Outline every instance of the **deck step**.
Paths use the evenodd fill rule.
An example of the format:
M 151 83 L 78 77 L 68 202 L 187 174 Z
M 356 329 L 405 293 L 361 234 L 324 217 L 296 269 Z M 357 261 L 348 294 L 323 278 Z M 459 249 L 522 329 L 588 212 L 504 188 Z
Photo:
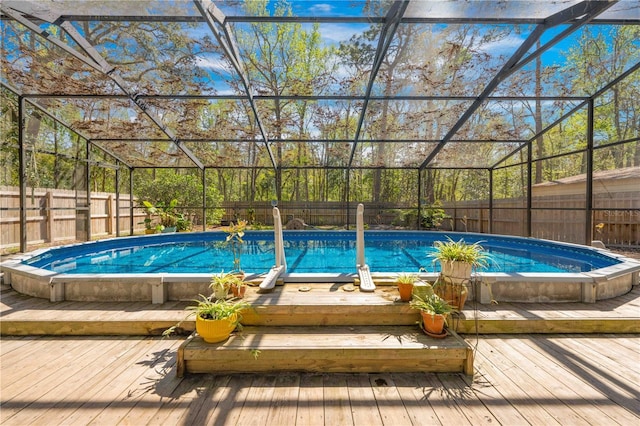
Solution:
M 227 341 L 215 344 L 205 343 L 195 332 L 178 348 L 177 373 L 180 378 L 186 373 L 242 373 L 282 371 L 339 373 L 352 372 L 462 372 L 473 375 L 473 350 L 464 340 L 452 330 L 446 338 L 433 338 L 423 334 L 417 325 L 409 326 L 372 326 L 288 327 L 284 326 L 268 327 L 244 327 L 242 331 L 234 333 Z

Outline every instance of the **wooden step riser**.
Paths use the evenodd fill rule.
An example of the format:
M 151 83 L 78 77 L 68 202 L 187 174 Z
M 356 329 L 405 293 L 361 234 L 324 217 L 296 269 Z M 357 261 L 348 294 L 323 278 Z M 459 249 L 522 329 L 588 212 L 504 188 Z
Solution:
M 351 325 L 414 325 L 420 317 L 417 311 L 400 306 L 384 306 L 378 305 L 376 306 L 267 306 L 258 307 L 254 310 L 243 314 L 243 324 L 248 325 L 277 326 L 304 326 L 323 325 L 328 326 Z
M 589 320 L 577 318 L 575 319 L 548 319 L 540 320 L 522 319 L 480 320 L 460 320 L 453 323 L 453 329 L 461 334 L 475 334 L 477 325 L 479 334 L 522 334 L 539 333 L 544 334 L 575 333 L 592 334 L 596 333 L 627 334 L 640 333 L 640 320 L 632 318 Z M 54 335 L 61 336 L 94 336 L 117 335 L 140 336 L 157 336 L 171 326 L 175 325 L 176 321 L 114 320 L 101 322 L 93 321 L 50 321 L 28 320 L 2 320 L 0 324 L 0 336 Z M 245 323 L 247 325 L 276 326 L 290 325 L 289 317 L 262 318 L 262 322 Z M 313 322 L 297 324 L 303 326 L 323 326 L 343 324 L 339 322 L 339 315 L 322 323 Z M 195 330 L 195 321 L 186 321 L 181 324 L 179 335 L 188 335 Z M 398 321 L 398 325 L 414 325 L 417 319 L 402 323 Z M 353 325 L 368 325 L 369 323 L 357 323 L 357 321 L 348 321 Z M 387 323 L 380 325 L 394 325 Z
M 248 361 L 242 365 L 225 363 L 217 363 L 210 360 L 191 360 L 185 361 L 185 371 L 191 374 L 215 373 L 220 374 L 240 373 L 289 372 L 345 373 L 417 373 L 421 372 L 440 373 L 456 373 L 465 372 L 465 366 L 466 360 L 450 359 L 443 353 L 441 359 L 423 360 L 407 360 L 397 361 L 391 356 L 383 362 L 377 359 L 372 360 L 362 359 L 353 360 L 348 363 L 319 359 L 312 363 L 290 362 L 278 362 L 268 363 L 264 362 Z M 280 358 L 295 357 L 294 352 L 293 353 L 279 354 Z
M 462 372 L 473 374 L 473 353 L 468 344 L 454 332 L 443 339 L 435 339 L 427 336 L 414 327 L 357 326 L 353 327 L 247 327 L 240 333 L 235 333 L 226 342 L 210 344 L 195 336 L 190 336 L 178 351 L 178 376 L 187 373 L 225 373 L 291 371 L 323 372 Z

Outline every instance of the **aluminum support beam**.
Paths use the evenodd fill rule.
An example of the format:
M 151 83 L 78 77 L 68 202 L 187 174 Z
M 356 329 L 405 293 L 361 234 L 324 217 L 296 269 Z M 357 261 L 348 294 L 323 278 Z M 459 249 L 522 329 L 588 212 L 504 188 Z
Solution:
M 246 94 L 246 98 L 250 105 L 259 130 L 274 169 L 277 173 L 278 165 L 269 143 L 269 138 L 260 118 L 253 96 L 253 92 L 247 75 L 242 63 L 235 39 L 226 21 L 226 17 L 223 12 L 219 9 L 209 0 L 193 0 L 196 6 L 206 21 L 211 31 L 214 35 L 238 74 L 240 78 Z M 222 28 L 222 34 L 216 29 L 216 24 Z
M 616 2 L 600 2 L 584 1 L 568 8 L 546 19 L 544 24 L 538 25 L 501 69 L 486 86 L 484 90 L 460 118 L 423 162 L 419 168 L 426 168 L 444 147 L 497 87 L 501 82 L 572 33 L 595 18 L 599 14 L 612 6 Z M 546 43 L 530 55 L 525 57 L 526 53 L 534 46 L 547 29 L 572 21 L 578 19 L 571 26 Z
M 146 102 L 139 98 L 140 94 L 130 89 L 128 84 L 115 72 L 115 67 L 111 66 L 100 54 L 90 42 L 82 35 L 77 30 L 69 21 L 65 21 L 58 25 L 64 29 L 71 38 L 88 54 L 92 61 L 100 66 L 102 73 L 109 77 L 158 128 L 182 151 L 199 168 L 203 170 L 204 166 L 198 158 L 182 143 L 171 129 L 169 129 L 162 119 L 148 109 Z
M 374 83 L 383 61 L 404 13 L 405 12 L 409 2 L 405 0 L 400 1 L 395 1 L 389 10 L 385 24 L 381 31 L 375 56 L 364 97 L 362 109 L 358 121 L 347 169 L 351 167 L 354 158 L 361 132 Z
M 27 220 L 26 207 L 27 203 L 26 190 L 26 169 L 25 165 L 26 161 L 25 134 L 25 119 L 24 115 L 25 109 L 24 107 L 25 99 L 19 95 L 18 100 L 18 136 L 19 150 L 18 154 L 19 158 L 19 186 L 20 208 L 19 214 L 20 230 L 20 252 L 27 252 Z

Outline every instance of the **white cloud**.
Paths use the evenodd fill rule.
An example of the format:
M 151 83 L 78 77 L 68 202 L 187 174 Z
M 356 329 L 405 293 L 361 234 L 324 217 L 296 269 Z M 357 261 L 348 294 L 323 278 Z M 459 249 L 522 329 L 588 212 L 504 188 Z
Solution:
M 525 39 L 523 35 L 512 34 L 506 38 L 486 43 L 484 43 L 479 46 L 479 50 L 492 54 L 494 56 L 505 54 L 512 54 L 521 46 Z
M 220 71 L 229 72 L 230 70 L 225 62 L 218 57 L 208 57 L 196 56 L 196 65 L 201 68 Z
M 327 14 L 332 12 L 333 8 L 330 4 L 317 4 L 309 8 L 309 12 L 313 14 Z
M 323 38 L 329 42 L 338 43 L 343 41 L 347 41 L 355 34 L 360 33 L 370 27 L 367 25 L 357 25 L 351 24 L 347 25 L 343 24 L 321 24 L 320 27 L 320 31 Z

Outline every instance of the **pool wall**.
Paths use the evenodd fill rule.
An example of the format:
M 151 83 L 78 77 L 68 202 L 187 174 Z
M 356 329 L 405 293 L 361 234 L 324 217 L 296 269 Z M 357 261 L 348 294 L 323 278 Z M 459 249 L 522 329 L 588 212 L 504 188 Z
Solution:
M 67 300 L 80 301 L 148 301 L 158 304 L 174 300 L 192 300 L 199 294 L 210 294 L 209 285 L 211 274 L 98 274 L 76 275 L 52 272 L 22 264 L 20 258 L 15 258 L 0 265 L 0 270 L 4 271 L 4 283 L 9 284 L 20 293 L 49 300 L 55 302 Z M 475 275 L 471 299 L 486 304 L 493 300 L 505 302 L 583 302 L 590 303 L 615 297 L 629 292 L 633 286 L 639 284 L 640 261 L 620 256 L 607 252 L 607 255 L 616 257 L 621 260 L 620 264 L 586 273 L 483 273 Z M 285 282 L 354 282 L 358 274 L 286 274 L 282 277 Z M 374 280 L 382 285 L 392 284 L 395 274 L 372 273 Z M 438 276 L 434 273 L 420 275 L 423 279 L 433 282 Z M 246 279 L 260 282 L 261 275 L 249 275 Z

